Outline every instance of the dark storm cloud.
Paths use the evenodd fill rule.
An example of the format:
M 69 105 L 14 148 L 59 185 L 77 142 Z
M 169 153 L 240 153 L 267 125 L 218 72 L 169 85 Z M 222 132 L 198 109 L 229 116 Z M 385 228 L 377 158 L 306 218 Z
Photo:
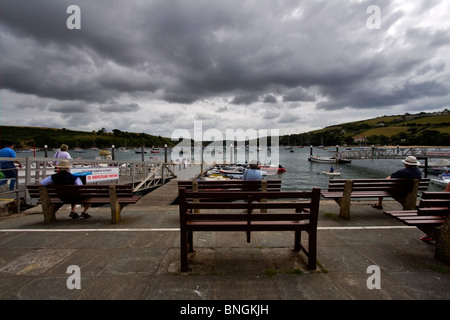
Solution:
M 114 102 L 110 102 L 110 103 L 100 106 L 99 109 L 100 111 L 108 113 L 113 112 L 135 112 L 141 109 L 138 104 L 134 103 L 128 104 L 123 104 Z
M 174 1 L 65 0 L 59 1 L 40 0 L 36 1 L 3 1 L 0 5 L 2 16 L 0 27 L 2 44 L 0 62 L 3 89 L 63 101 L 85 101 L 76 108 L 83 112 L 86 105 L 99 105 L 100 111 L 131 112 L 142 110 L 138 103 L 110 104 L 124 95 L 131 97 L 146 96 L 180 104 L 190 104 L 210 98 L 229 98 L 229 104 L 248 105 L 253 103 L 300 102 L 317 103 L 318 109 L 361 108 L 377 108 L 410 103 L 413 99 L 431 97 L 433 101 L 448 101 L 448 67 L 443 59 L 436 59 L 441 50 L 449 46 L 448 24 L 442 26 L 410 25 L 406 30 L 401 24 L 402 19 L 409 18 L 405 10 L 389 1 L 271 1 L 267 0 L 239 1 L 184 0 Z M 372 3 L 381 6 L 382 29 L 372 31 L 365 25 L 369 14 L 365 11 Z M 81 30 L 67 30 L 67 6 L 75 4 L 81 7 Z M 440 1 L 422 1 L 412 13 L 416 15 L 427 15 Z M 53 107 L 48 110 L 61 112 L 64 108 Z M 419 75 L 425 76 L 431 74 L 431 78 L 415 79 Z M 269 118 L 276 113 L 272 112 L 264 117 Z
M 286 92 L 283 96 L 283 101 L 287 102 L 304 101 L 315 101 L 316 99 L 314 95 L 309 93 L 303 88 L 297 88 Z
M 263 97 L 263 102 L 266 103 L 276 103 L 277 101 L 276 97 L 270 94 L 267 95 Z

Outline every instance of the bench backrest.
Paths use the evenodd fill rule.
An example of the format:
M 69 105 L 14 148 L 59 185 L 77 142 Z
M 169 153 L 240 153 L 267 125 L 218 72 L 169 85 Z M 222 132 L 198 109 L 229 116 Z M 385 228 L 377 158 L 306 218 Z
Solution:
M 450 209 L 450 192 L 424 192 L 421 197 L 417 214 L 420 215 L 437 215 L 448 216 Z
M 313 188 L 312 191 L 288 192 L 234 191 L 225 192 L 217 191 L 206 191 L 194 192 L 183 187 L 179 187 L 179 196 L 180 223 L 183 224 L 187 221 L 204 220 L 234 220 L 246 221 L 249 223 L 256 220 L 260 221 L 299 220 L 309 220 L 310 225 L 315 228 L 317 224 L 320 196 L 320 188 Z M 257 209 L 261 209 L 265 210 L 272 209 L 270 213 L 266 213 L 252 212 Z M 204 210 L 200 213 L 192 213 L 200 209 L 209 209 Z M 309 209 L 309 212 L 302 212 L 302 209 Z
M 396 190 L 408 192 L 412 188 L 414 179 L 396 178 L 391 179 L 329 179 L 328 191 L 344 191 L 346 180 L 352 180 L 352 191 L 391 191 Z M 418 191 L 426 191 L 428 188 L 430 182 L 430 178 L 422 178 L 419 182 Z
M 96 197 L 110 198 L 110 185 L 84 185 L 80 186 L 72 185 L 51 185 L 46 187 L 47 191 L 51 199 L 52 198 L 56 197 L 68 202 L 86 199 Z M 116 193 L 118 198 L 129 197 L 133 195 L 133 188 L 129 185 L 114 185 L 116 189 Z M 27 188 L 29 194 L 31 198 L 40 198 L 39 185 L 28 185 Z
M 277 179 L 271 180 L 266 180 L 252 181 L 231 179 L 229 180 L 194 180 L 178 181 L 178 187 L 184 187 L 188 190 L 192 190 L 195 182 L 196 187 L 199 191 L 202 190 L 242 190 L 261 191 L 263 183 L 267 183 L 267 191 L 281 191 L 281 180 Z

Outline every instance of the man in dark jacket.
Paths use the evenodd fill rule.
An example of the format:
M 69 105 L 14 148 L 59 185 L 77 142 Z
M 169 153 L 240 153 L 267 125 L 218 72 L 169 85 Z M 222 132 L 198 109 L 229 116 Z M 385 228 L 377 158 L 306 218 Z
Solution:
M 400 169 L 393 173 L 385 179 L 396 178 L 420 179 L 422 178 L 422 173 L 418 167 L 419 163 L 420 164 L 414 156 L 409 156 L 404 160 L 401 161 L 404 163 L 404 168 Z M 379 197 L 377 203 L 371 206 L 377 209 L 383 209 L 382 205 L 383 197 Z
M 40 184 L 41 186 L 54 185 L 81 185 L 83 184 L 80 178 L 70 173 L 70 168 L 71 168 L 70 164 L 68 160 L 60 160 L 57 166 L 57 173 L 50 176 L 41 181 Z M 90 204 L 85 204 L 81 217 L 85 218 L 89 218 L 92 216 L 87 212 L 90 207 Z M 80 217 L 75 211 L 76 204 L 72 204 L 72 209 L 69 215 L 71 218 L 76 219 Z

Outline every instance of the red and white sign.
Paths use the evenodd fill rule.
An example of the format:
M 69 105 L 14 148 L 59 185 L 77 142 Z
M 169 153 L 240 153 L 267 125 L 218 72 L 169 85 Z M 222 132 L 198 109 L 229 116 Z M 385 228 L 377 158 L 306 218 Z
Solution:
M 115 167 L 111 167 L 103 168 L 98 167 L 96 168 L 75 168 L 71 169 L 71 173 L 73 174 L 78 173 L 91 173 L 86 175 L 86 183 L 92 183 L 96 182 L 114 180 L 118 180 L 119 178 L 119 168 Z

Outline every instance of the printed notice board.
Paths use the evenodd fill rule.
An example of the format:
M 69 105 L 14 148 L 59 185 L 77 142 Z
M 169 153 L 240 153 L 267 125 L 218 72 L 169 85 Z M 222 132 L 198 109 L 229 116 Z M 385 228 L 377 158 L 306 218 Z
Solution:
M 86 183 L 91 183 L 103 181 L 115 180 L 119 180 L 119 167 L 96 167 L 94 168 L 74 168 L 69 171 L 73 174 L 81 174 L 85 173 Z

